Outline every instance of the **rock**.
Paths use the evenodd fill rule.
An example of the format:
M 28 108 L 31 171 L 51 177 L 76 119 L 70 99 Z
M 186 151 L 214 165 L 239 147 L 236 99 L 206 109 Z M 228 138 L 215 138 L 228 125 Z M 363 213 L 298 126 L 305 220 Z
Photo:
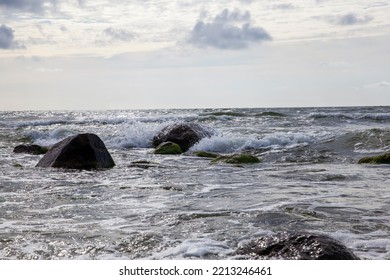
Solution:
M 179 145 L 175 143 L 168 141 L 169 142 L 164 142 L 157 146 L 154 152 L 156 154 L 181 154 L 183 153 Z
M 129 166 L 129 167 L 133 167 L 137 168 L 146 169 L 153 167 L 157 167 L 158 165 L 157 163 L 148 161 L 146 160 L 139 160 L 137 161 L 133 161 Z
M 179 145 L 182 151 L 185 152 L 192 146 L 198 142 L 202 139 L 206 137 L 211 137 L 212 133 L 202 126 L 198 124 L 194 123 L 179 123 L 170 125 L 161 130 L 158 134 L 154 136 L 153 141 L 153 146 L 156 147 L 164 142 L 173 142 Z
M 202 151 L 197 151 L 199 152 L 195 152 L 194 154 L 199 157 L 210 158 L 218 158 L 220 155 L 213 153 Z
M 49 150 L 46 148 L 42 147 L 38 145 L 32 144 L 34 145 L 19 145 L 14 148 L 13 152 L 16 153 L 23 153 L 37 155 L 44 154 Z
M 211 161 L 213 162 L 211 163 L 215 163 L 222 162 L 232 164 L 248 164 L 259 163 L 261 162 L 260 159 L 252 155 L 248 154 L 236 154 L 234 155 L 224 156 L 220 156 Z
M 283 232 L 273 235 L 259 238 L 239 248 L 234 254 L 240 256 L 245 259 L 273 259 L 296 260 L 358 260 L 359 258 L 350 250 L 340 242 L 328 236 L 324 235 L 308 233 L 294 233 Z
M 54 167 L 59 168 L 80 169 L 91 170 L 89 169 L 112 168 L 115 164 L 111 156 L 107 150 L 102 140 L 96 134 L 80 134 L 73 136 L 71 136 L 55 144 L 44 156 L 38 163 L 36 167 Z
M 390 153 L 384 153 L 386 154 L 378 155 L 379 156 L 365 157 L 363 158 L 358 161 L 358 164 L 362 164 L 366 163 L 371 164 L 390 164 Z

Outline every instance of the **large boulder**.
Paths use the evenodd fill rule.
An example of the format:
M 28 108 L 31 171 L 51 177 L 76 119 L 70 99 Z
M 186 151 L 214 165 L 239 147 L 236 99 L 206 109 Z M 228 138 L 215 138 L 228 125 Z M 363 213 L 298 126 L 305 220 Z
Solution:
M 13 152 L 16 153 L 23 153 L 37 155 L 44 154 L 49 150 L 46 148 L 42 147 L 38 145 L 33 144 L 31 145 L 19 145 L 14 148 Z
M 355 260 L 360 259 L 356 256 L 344 245 L 340 242 L 328 236 L 324 235 L 308 233 L 295 233 L 282 232 L 274 235 L 258 238 L 239 248 L 235 253 L 245 259 L 273 259 L 296 260 Z
M 170 125 L 162 129 L 158 134 L 154 136 L 153 141 L 153 146 L 156 147 L 164 142 L 172 142 L 178 144 L 183 152 L 187 151 L 191 147 L 202 139 L 206 137 L 212 137 L 212 132 L 208 130 L 204 127 L 198 124 L 194 123 L 178 123 L 176 124 Z
M 111 156 L 107 150 L 102 140 L 96 134 L 79 134 L 67 138 L 55 144 L 44 156 L 38 163 L 36 167 L 54 167 L 58 168 L 81 169 L 89 170 L 92 169 L 111 168 L 115 166 L 115 164 Z

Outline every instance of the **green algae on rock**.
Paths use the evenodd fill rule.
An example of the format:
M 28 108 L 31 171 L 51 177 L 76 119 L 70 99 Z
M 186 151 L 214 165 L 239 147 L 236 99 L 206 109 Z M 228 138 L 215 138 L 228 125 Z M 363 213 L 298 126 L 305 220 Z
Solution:
M 255 156 L 248 154 L 233 154 L 235 155 L 224 156 L 220 156 L 214 159 L 211 163 L 215 163 L 222 162 L 230 164 L 250 164 L 259 163 L 261 162 L 260 159 Z
M 197 151 L 199 152 L 195 152 L 194 154 L 199 157 L 210 158 L 216 158 L 220 157 L 220 155 L 213 153 L 202 151 Z
M 182 154 L 183 152 L 179 145 L 175 143 L 168 141 L 169 142 L 164 142 L 157 146 L 154 152 L 156 154 Z
M 378 155 L 379 156 L 365 157 L 363 158 L 358 161 L 358 164 L 366 164 L 364 163 L 371 164 L 390 164 L 390 153 L 384 153 L 386 154 Z

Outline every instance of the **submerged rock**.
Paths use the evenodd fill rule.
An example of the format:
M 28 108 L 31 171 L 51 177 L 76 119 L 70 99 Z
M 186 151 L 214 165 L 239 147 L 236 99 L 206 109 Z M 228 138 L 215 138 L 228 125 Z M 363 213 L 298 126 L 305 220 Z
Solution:
M 33 144 L 31 145 L 19 145 L 14 148 L 13 152 L 16 153 L 23 153 L 37 155 L 44 154 L 49 150 L 46 148 L 42 147 L 38 145 Z
M 129 167 L 133 167 L 137 168 L 146 169 L 153 167 L 157 167 L 158 165 L 157 163 L 145 160 L 136 160 L 138 161 L 133 161 L 129 166 Z
M 202 139 L 206 137 L 211 137 L 212 133 L 201 125 L 194 123 L 179 123 L 170 125 L 161 130 L 158 134 L 154 136 L 153 141 L 153 146 L 156 147 L 164 142 L 172 142 L 178 144 L 183 152 L 185 152 L 191 147 Z
M 365 157 L 363 158 L 358 161 L 358 164 L 362 164 L 366 163 L 371 164 L 390 164 L 390 153 L 384 153 L 386 154 L 378 155 L 379 156 Z
M 83 169 L 87 170 L 105 168 L 111 168 L 115 166 L 115 164 L 111 156 L 107 150 L 102 140 L 96 134 L 79 134 L 67 138 L 55 144 L 44 156 L 38 163 L 36 167 L 51 167 L 75 169 Z
M 239 255 L 246 259 L 273 259 L 296 260 L 358 260 L 359 258 L 350 250 L 340 242 L 328 236 L 324 235 L 308 233 L 294 233 L 283 232 L 277 234 L 256 239 L 236 250 L 235 255 Z
M 260 159 L 255 156 L 248 154 L 233 154 L 235 155 L 224 156 L 220 156 L 211 161 L 214 163 L 222 162 L 230 164 L 248 164 L 259 163 L 261 162 Z
M 181 154 L 183 153 L 179 145 L 175 143 L 171 142 L 164 142 L 157 146 L 154 152 L 156 154 Z
M 220 157 L 220 155 L 213 153 L 202 151 L 197 151 L 199 152 L 195 152 L 194 154 L 199 157 L 210 158 L 216 158 Z

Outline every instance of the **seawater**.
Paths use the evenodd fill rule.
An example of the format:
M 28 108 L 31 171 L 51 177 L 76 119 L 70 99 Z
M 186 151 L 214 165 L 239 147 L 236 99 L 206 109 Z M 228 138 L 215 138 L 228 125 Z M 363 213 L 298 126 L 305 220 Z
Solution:
M 341 241 L 362 259 L 390 259 L 390 166 L 358 165 L 357 161 L 362 157 L 390 151 L 390 107 L 349 107 L 345 108 L 289 108 L 165 110 L 80 111 L 36 111 L 0 112 L 0 259 L 229 259 L 236 248 L 254 238 L 282 231 L 306 231 L 327 234 Z M 103 140 L 116 163 L 115 168 L 102 171 L 80 171 L 34 167 L 42 156 L 12 153 L 13 148 L 18 144 L 32 143 L 49 147 L 68 136 L 87 132 L 96 134 Z M 184 155 L 154 155 L 151 141 L 153 136 L 165 126 L 177 122 L 196 122 L 214 131 L 214 136 L 202 140 Z M 209 159 L 195 157 L 194 152 L 200 150 L 224 154 L 248 152 L 262 158 L 262 163 L 238 166 L 225 164 L 211 164 Z

